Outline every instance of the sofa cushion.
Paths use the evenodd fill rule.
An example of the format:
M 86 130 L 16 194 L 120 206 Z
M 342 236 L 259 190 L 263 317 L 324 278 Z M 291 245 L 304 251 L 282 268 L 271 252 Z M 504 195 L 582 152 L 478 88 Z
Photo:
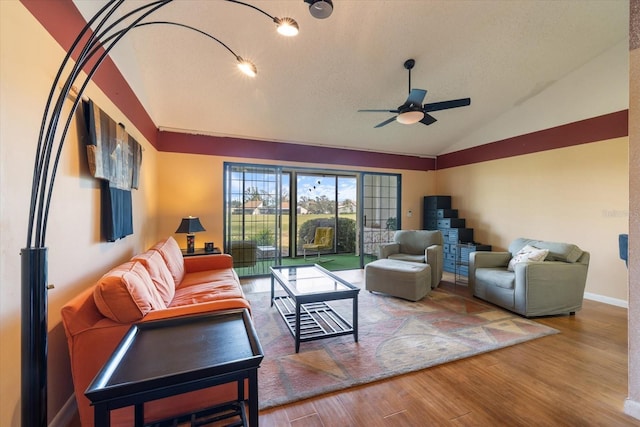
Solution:
M 177 243 L 174 238 L 170 236 L 166 239 L 155 244 L 151 249 L 159 252 L 164 260 L 174 280 L 176 286 L 180 284 L 183 279 L 185 272 L 184 261 L 182 253 Z
M 424 230 L 398 230 L 394 235 L 394 242 L 400 244 L 400 252 L 402 253 L 414 255 L 424 255 L 426 248 L 432 245 L 441 245 L 443 244 L 441 231 L 434 230 L 436 231 Z
M 525 238 L 517 238 L 511 242 L 508 249 L 512 254 L 516 253 L 526 245 L 530 245 L 540 249 L 548 249 L 549 253 L 546 260 L 553 261 L 560 261 L 574 263 L 582 256 L 583 252 L 578 246 L 574 244 L 536 240 Z
M 508 271 L 514 271 L 515 264 L 522 262 L 533 261 L 544 261 L 550 251 L 547 249 L 542 249 L 529 245 L 525 245 L 518 253 L 513 256 L 509 262 L 508 267 Z
M 224 299 L 245 298 L 242 289 L 239 285 L 238 277 L 233 269 L 225 269 L 223 270 L 215 270 L 195 272 L 186 274 L 184 280 L 176 290 L 174 298 L 169 307 L 175 307 Z
M 481 284 L 485 286 L 497 286 L 504 289 L 514 289 L 515 283 L 515 273 L 508 271 L 503 268 L 477 268 L 475 271 L 475 279 L 477 284 Z
M 403 253 L 392 254 L 388 256 L 388 259 L 392 259 L 394 260 L 411 262 L 420 263 L 426 263 L 425 258 L 424 251 L 422 254 L 418 255 L 414 255 Z
M 166 305 L 168 306 L 174 297 L 175 291 L 175 282 L 160 252 L 154 250 L 150 250 L 146 252 L 135 256 L 131 259 L 140 262 L 145 267 L 151 278 L 158 292 Z
M 131 323 L 141 319 L 149 312 L 153 310 L 163 309 L 167 307 L 156 289 L 150 276 L 146 269 L 140 262 L 130 261 L 116 267 L 99 279 L 94 289 L 93 295 L 96 306 L 103 315 L 114 321 L 121 323 Z
M 575 263 L 582 256 L 583 252 L 579 247 L 573 244 L 554 242 L 540 241 L 535 244 L 536 247 L 549 250 L 549 254 L 546 260 L 555 261 L 561 261 L 571 263 Z

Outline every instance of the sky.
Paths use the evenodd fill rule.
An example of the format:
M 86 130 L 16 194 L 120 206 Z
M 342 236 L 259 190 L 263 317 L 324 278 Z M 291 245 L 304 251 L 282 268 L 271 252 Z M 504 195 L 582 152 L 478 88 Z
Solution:
M 335 195 L 335 177 L 331 176 L 328 177 L 304 175 L 298 174 L 298 189 L 299 197 L 305 196 L 313 199 L 324 196 L 330 199 L 334 199 Z M 355 177 L 339 177 L 339 188 L 338 201 L 341 202 L 347 199 L 357 201 L 357 181 Z M 290 194 L 289 182 L 285 183 L 283 179 L 283 190 Z

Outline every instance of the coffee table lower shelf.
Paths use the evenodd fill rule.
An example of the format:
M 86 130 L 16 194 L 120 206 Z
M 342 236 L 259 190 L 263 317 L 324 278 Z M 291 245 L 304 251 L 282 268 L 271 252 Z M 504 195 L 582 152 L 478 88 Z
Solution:
M 354 328 L 348 321 L 334 310 L 330 305 L 325 302 L 313 302 L 300 305 L 300 342 L 316 340 L 336 336 L 354 334 Z M 296 338 L 296 305 L 293 299 L 287 296 L 279 296 L 274 298 L 274 302 L 279 312 L 285 321 L 292 335 Z

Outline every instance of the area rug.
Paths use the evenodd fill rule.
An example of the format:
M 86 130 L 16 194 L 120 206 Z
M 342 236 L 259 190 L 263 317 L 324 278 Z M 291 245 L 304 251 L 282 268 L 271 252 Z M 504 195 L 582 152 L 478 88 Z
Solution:
M 275 307 L 270 307 L 270 292 L 250 293 L 246 297 L 251 301 L 253 319 L 265 356 L 258 372 L 260 409 L 265 409 L 326 393 L 422 369 L 520 343 L 559 332 L 554 329 L 515 315 L 479 301 L 464 297 L 442 289 L 437 289 L 419 302 L 406 301 L 361 290 L 358 300 L 359 316 L 359 339 L 356 344 L 352 335 L 336 337 L 301 343 L 299 353 L 295 353 L 294 340 L 284 321 Z M 351 320 L 351 299 L 329 303 L 347 319 Z

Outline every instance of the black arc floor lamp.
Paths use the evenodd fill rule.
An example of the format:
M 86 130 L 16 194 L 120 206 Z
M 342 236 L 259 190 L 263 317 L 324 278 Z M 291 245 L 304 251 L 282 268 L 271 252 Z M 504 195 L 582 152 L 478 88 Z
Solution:
M 239 56 L 220 40 L 201 30 L 184 24 L 166 21 L 145 21 L 146 18 L 174 0 L 153 0 L 119 16 L 117 12 L 126 0 L 109 0 L 87 23 L 77 36 L 64 58 L 53 81 L 45 106 L 38 138 L 33 174 L 26 247 L 21 250 L 21 351 L 22 355 L 21 378 L 21 422 L 24 427 L 47 426 L 47 292 L 50 288 L 48 284 L 48 249 L 45 244 L 49 211 L 57 169 L 67 132 L 86 88 L 95 73 L 114 46 L 133 29 L 152 24 L 163 24 L 179 26 L 198 32 L 218 42 L 234 55 L 243 71 L 255 75 L 257 71 L 254 65 Z M 255 6 L 236 0 L 226 1 L 250 7 L 266 15 L 276 23 L 282 35 L 295 35 L 298 31 L 298 24 L 292 18 L 275 18 Z M 64 103 L 72 92 L 75 98 L 71 108 L 63 111 Z M 82 70 L 87 76 L 81 79 Z

